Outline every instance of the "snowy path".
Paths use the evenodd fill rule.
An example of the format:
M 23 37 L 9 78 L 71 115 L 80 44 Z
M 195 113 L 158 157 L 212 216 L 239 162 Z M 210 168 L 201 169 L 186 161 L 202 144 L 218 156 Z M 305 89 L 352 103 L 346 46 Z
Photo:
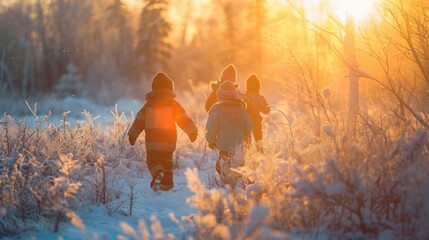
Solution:
M 188 216 L 197 210 L 192 208 L 186 203 L 186 199 L 192 195 L 191 191 L 187 188 L 187 180 L 185 174 L 185 169 L 180 169 L 174 171 L 175 186 L 172 191 L 155 193 L 148 187 L 149 183 L 149 179 L 143 179 L 136 184 L 136 189 L 144 189 L 137 193 L 135 205 L 132 216 L 126 216 L 116 213 L 111 216 L 107 215 L 106 208 L 102 205 L 89 207 L 85 209 L 78 209 L 76 212 L 82 220 L 90 236 L 98 235 L 98 239 L 116 239 L 119 234 L 130 237 L 124 234 L 120 226 L 120 222 L 126 222 L 137 231 L 139 219 L 144 219 L 150 229 L 151 223 L 150 217 L 155 214 L 160 221 L 165 234 L 172 233 L 178 238 L 182 237 L 182 233 L 178 226 L 170 219 L 169 214 L 171 211 L 180 221 L 182 216 Z M 61 237 L 66 240 L 71 239 L 88 239 L 88 236 L 79 229 L 70 223 L 63 223 L 60 228 L 60 233 L 54 233 L 47 231 L 32 233 L 31 235 L 38 239 L 57 239 Z M 199 173 L 201 181 L 207 182 L 207 171 L 203 171 Z

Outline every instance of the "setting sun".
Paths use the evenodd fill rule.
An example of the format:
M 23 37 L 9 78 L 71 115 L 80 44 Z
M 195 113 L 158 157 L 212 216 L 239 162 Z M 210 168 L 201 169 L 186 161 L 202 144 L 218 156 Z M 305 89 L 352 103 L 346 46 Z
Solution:
M 372 11 L 373 11 L 376 0 L 346 0 L 348 1 L 342 0 L 330 0 L 330 4 L 334 12 L 339 15 L 349 14 L 353 15 L 356 21 L 359 22 L 363 21 L 363 20 L 369 16 Z M 313 1 L 317 1 L 319 0 L 315 0 Z
M 341 19 L 345 19 L 346 14 L 351 14 L 357 22 L 361 22 L 365 20 L 371 13 L 374 9 L 375 5 L 378 0 L 325 0 L 303 0 L 302 2 L 303 6 L 307 13 L 307 17 L 310 19 L 314 19 L 321 16 L 326 11 L 331 12 L 337 17 Z M 287 0 L 272 0 L 267 2 L 273 6 L 279 6 L 277 7 L 285 6 L 289 5 L 291 2 Z
M 307 10 L 310 10 L 310 14 L 316 9 L 320 9 L 322 4 L 326 4 L 328 9 L 333 14 L 343 20 L 347 14 L 351 14 L 354 17 L 355 21 L 360 22 L 370 15 L 371 11 L 373 11 L 374 6 L 376 0 L 329 0 L 325 3 L 320 0 L 306 0 L 306 6 Z

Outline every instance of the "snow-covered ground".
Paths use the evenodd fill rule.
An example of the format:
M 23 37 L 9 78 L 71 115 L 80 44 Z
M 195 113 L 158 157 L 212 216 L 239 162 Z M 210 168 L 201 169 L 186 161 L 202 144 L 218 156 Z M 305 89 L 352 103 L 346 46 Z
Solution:
M 26 117 L 30 120 L 28 121 L 31 125 L 33 123 L 32 119 L 35 119 L 31 111 L 36 109 L 37 116 L 42 117 L 47 115 L 51 111 L 51 115 L 48 120 L 49 123 L 58 124 L 62 119 L 62 113 L 68 112 L 66 120 L 70 122 L 73 126 L 77 120 L 85 120 L 85 115 L 81 113 L 85 111 L 89 112 L 93 118 L 98 117 L 95 123 L 99 123 L 103 126 L 114 123 L 115 119 L 111 112 L 115 112 L 115 107 L 117 107 L 119 113 L 124 113 L 127 119 L 131 119 L 131 113 L 136 114 L 144 104 L 140 101 L 135 99 L 119 99 L 115 105 L 99 105 L 85 98 L 68 97 L 61 100 L 53 99 L 49 99 L 43 102 L 37 102 L 27 101 L 28 107 L 25 101 L 18 102 L 14 112 L 6 112 L 7 114 L 17 118 L 22 118 Z M 4 111 L 1 111 L 3 116 Z
M 167 192 L 160 191 L 156 192 L 149 188 L 149 178 L 144 178 L 137 182 L 136 189 L 136 196 L 135 205 L 132 216 L 125 216 L 124 214 L 116 213 L 111 216 L 108 215 L 106 209 L 103 205 L 86 207 L 82 209 L 78 209 L 76 212 L 83 222 L 88 233 L 86 234 L 71 223 L 63 223 L 58 234 L 47 230 L 40 232 L 31 232 L 25 238 L 29 239 L 33 237 L 40 240 L 57 239 L 61 237 L 64 239 L 85 239 L 92 238 L 96 236 L 100 239 L 117 239 L 118 235 L 129 237 L 131 236 L 125 234 L 121 227 L 121 222 L 125 222 L 138 232 L 138 222 L 144 219 L 149 229 L 152 224 L 151 217 L 155 216 L 160 222 L 165 234 L 173 234 L 176 238 L 180 239 L 183 233 L 179 226 L 170 218 L 172 212 L 176 218 L 180 220 L 182 216 L 188 216 L 196 212 L 196 209 L 191 208 L 185 200 L 193 193 L 187 188 L 187 182 L 185 174 L 185 169 L 179 169 L 174 172 L 175 187 L 171 190 Z M 199 172 L 200 179 L 205 183 L 207 180 L 208 171 Z

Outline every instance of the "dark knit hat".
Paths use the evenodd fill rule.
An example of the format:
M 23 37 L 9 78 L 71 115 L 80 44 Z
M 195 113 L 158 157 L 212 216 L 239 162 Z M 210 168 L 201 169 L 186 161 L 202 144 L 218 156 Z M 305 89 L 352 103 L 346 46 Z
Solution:
M 235 82 L 236 80 L 236 69 L 234 65 L 233 64 L 229 64 L 228 66 L 223 69 L 220 78 L 220 82 L 223 82 L 228 80 L 232 82 Z
M 219 101 L 230 99 L 239 99 L 240 95 L 240 94 L 236 87 L 234 83 L 230 81 L 224 81 L 220 86 L 216 93 L 217 93 L 217 97 Z
M 249 76 L 246 82 L 246 88 L 247 92 L 259 92 L 260 90 L 260 81 L 257 76 L 256 74 L 253 74 Z
M 160 72 L 156 74 L 157 75 L 153 78 L 152 85 L 152 90 L 156 90 L 165 89 L 173 91 L 174 89 L 174 83 L 165 73 L 161 72 Z

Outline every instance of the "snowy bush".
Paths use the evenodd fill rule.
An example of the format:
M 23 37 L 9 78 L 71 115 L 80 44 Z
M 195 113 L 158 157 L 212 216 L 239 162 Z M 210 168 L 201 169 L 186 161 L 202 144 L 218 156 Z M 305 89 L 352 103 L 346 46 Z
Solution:
M 82 204 L 104 204 L 111 215 L 117 211 L 132 213 L 133 197 L 122 194 L 126 186 L 131 190 L 136 182 L 132 179 L 141 178 L 146 169 L 141 158 L 142 152 L 140 146 L 131 151 L 128 146 L 126 133 L 128 125 L 122 114 L 118 114 L 117 107 L 113 113 L 116 119 L 112 127 L 104 132 L 101 125 L 96 123 L 97 117 L 92 117 L 88 111 L 82 111 L 87 120 L 78 122 L 74 129 L 67 119 L 69 112 L 65 112 L 62 116 L 62 121 L 57 125 L 47 122 L 51 115 L 39 116 L 37 112 L 37 103 L 33 108 L 26 103 L 34 118 L 34 124 L 29 119 L 17 120 L 10 116 L 5 114 L 1 120 L 0 137 L 0 208 L 2 212 L 1 217 L 0 232 L 5 235 L 14 235 L 27 230 L 38 229 L 38 222 L 43 219 L 51 223 L 51 230 L 58 231 L 61 223 L 67 220 L 66 214 Z M 125 174 L 131 178 L 126 180 L 121 177 Z
M 192 225 L 193 236 L 197 239 L 272 239 L 276 236 L 280 239 L 284 239 L 284 235 L 278 233 L 270 228 L 266 221 L 269 210 L 258 203 L 259 194 L 252 195 L 246 195 L 242 189 L 237 188 L 233 189 L 229 188 L 225 189 L 207 189 L 204 185 L 198 178 L 198 173 L 196 169 L 192 170 L 188 169 L 186 173 L 188 180 L 188 186 L 195 195 L 188 199 L 188 203 L 197 208 L 201 214 L 192 215 L 184 219 L 187 222 Z
M 271 152 L 259 153 L 254 146 L 246 151 L 244 166 L 233 169 L 246 180 L 243 189 L 218 188 L 206 189 L 205 185 L 198 180 L 196 172 L 187 171 L 188 184 L 195 196 L 189 198 L 189 203 L 198 209 L 200 214 L 184 219 L 192 224 L 194 236 L 199 238 L 240 239 L 248 238 L 253 239 L 268 238 L 273 239 L 277 236 L 287 237 L 287 233 L 294 233 L 300 236 L 316 236 L 320 233 L 347 239 L 376 238 L 389 237 L 411 239 L 426 239 L 429 233 L 425 227 L 429 217 L 428 187 L 424 183 L 428 181 L 429 169 L 427 162 L 429 156 L 427 134 L 423 129 L 417 129 L 412 136 L 409 129 L 398 138 L 378 134 L 376 138 L 368 133 L 360 135 L 359 141 L 351 141 L 337 134 L 332 127 L 328 126 L 322 128 L 327 136 L 316 139 L 315 143 L 325 146 L 322 150 L 324 158 L 316 161 L 311 161 L 311 155 L 303 154 L 307 146 L 299 143 L 302 139 L 297 138 L 295 147 L 296 155 Z M 256 234 L 249 237 L 249 231 Z M 285 148 L 287 152 L 292 148 Z M 286 160 L 283 156 L 290 156 Z M 259 215 L 252 218 L 252 214 Z M 254 231 L 248 229 L 259 229 Z
M 428 158 L 427 148 L 424 147 L 427 142 L 424 131 L 419 128 L 414 136 L 406 140 L 402 137 L 396 141 L 395 145 L 387 155 L 365 155 L 365 149 L 353 144 L 346 144 L 339 146 L 338 151 L 327 157 L 326 161 L 319 167 L 310 166 L 296 171 L 296 177 L 292 183 L 294 190 L 293 196 L 308 203 L 307 212 L 318 210 L 319 214 L 316 219 L 319 224 L 310 228 L 319 227 L 328 229 L 332 233 L 349 236 L 360 237 L 376 237 L 386 231 L 392 232 L 396 237 L 427 238 L 429 233 L 420 223 L 428 221 L 427 201 L 423 200 L 428 193 L 427 188 L 419 183 L 428 180 L 428 167 L 426 162 Z
M 7 235 L 13 235 L 18 233 L 24 229 L 34 227 L 36 222 L 41 218 L 45 218 L 51 222 L 53 231 L 58 231 L 59 223 L 65 220 L 65 214 L 71 209 L 75 207 L 78 202 L 76 194 L 81 184 L 71 178 L 71 172 L 76 170 L 75 162 L 66 156 L 60 156 L 60 159 L 54 162 L 50 165 L 34 157 L 28 158 L 21 154 L 15 158 L 5 158 L 2 162 L 2 171 L 0 184 L 1 194 L 0 198 L 1 200 L 0 207 L 6 213 L 2 218 L 1 231 Z

